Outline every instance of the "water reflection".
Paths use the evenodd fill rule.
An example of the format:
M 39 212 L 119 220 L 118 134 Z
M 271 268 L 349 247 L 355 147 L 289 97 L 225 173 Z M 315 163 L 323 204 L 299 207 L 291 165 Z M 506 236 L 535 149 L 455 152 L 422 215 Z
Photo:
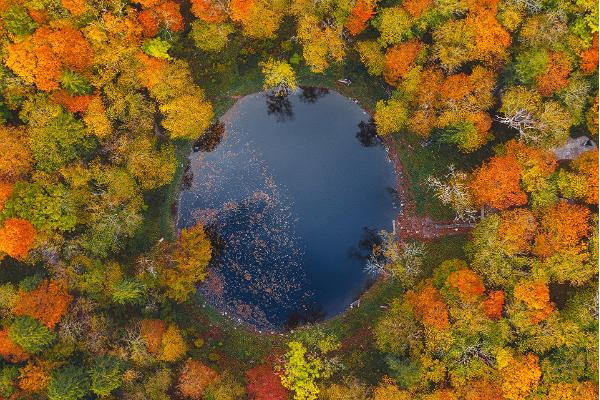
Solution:
M 265 96 L 266 97 L 267 111 L 268 115 L 274 115 L 277 121 L 278 122 L 282 123 L 293 119 L 294 115 L 292 105 L 290 101 L 289 96 L 285 95 L 281 95 L 274 93 L 266 93 Z
M 285 328 L 289 330 L 308 324 L 312 324 L 316 323 L 321 322 L 326 318 L 326 314 L 321 307 L 315 304 L 306 305 L 304 303 L 299 309 L 295 310 L 288 315 L 288 318 L 285 324 Z
M 358 125 L 359 131 L 356 135 L 356 137 L 363 146 L 367 147 L 371 147 L 382 144 L 380 139 L 377 135 L 376 128 L 372 117 L 368 123 L 361 121 Z
M 193 147 L 193 151 L 196 152 L 200 151 L 205 152 L 212 152 L 218 145 L 221 141 L 225 133 L 225 128 L 224 124 L 220 121 L 216 121 L 194 142 Z
M 318 99 L 319 99 L 329 94 L 329 89 L 325 88 L 315 87 L 301 87 L 301 93 L 299 97 L 300 100 L 305 103 L 312 104 L 316 103 Z
M 364 227 L 362 231 L 361 237 L 357 244 L 349 249 L 348 253 L 349 257 L 363 261 L 365 261 L 369 259 L 373 252 L 374 247 L 382 245 L 382 239 L 379 230 L 366 227 Z

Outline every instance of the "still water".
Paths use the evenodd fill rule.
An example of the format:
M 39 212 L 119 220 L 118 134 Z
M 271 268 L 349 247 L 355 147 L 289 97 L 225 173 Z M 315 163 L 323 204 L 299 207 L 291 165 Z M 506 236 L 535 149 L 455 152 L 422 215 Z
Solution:
M 179 204 L 178 228 L 183 228 L 202 221 L 216 241 L 217 250 L 210 267 L 210 276 L 199 289 L 208 301 L 227 314 L 262 329 L 282 329 L 329 318 L 345 310 L 367 287 L 371 277 L 363 270 L 372 245 L 381 229 L 392 230 L 392 219 L 398 211 L 395 205 L 395 174 L 384 147 L 371 136 L 368 126 L 369 116 L 355 103 L 335 92 L 314 88 L 303 88 L 283 99 L 258 93 L 241 98 L 221 119 L 225 132 L 219 144 L 211 151 L 198 151 L 191 154 L 188 183 L 182 191 Z

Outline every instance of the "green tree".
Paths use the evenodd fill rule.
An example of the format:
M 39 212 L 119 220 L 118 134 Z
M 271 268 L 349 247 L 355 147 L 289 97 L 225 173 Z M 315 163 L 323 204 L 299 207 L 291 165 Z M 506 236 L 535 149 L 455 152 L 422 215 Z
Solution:
M 229 37 L 235 30 L 234 25 L 227 23 L 208 23 L 198 18 L 197 20 L 193 21 L 190 36 L 194 42 L 195 45 L 201 50 L 209 52 L 218 52 L 224 49 L 229 41 Z
M 72 71 L 68 70 L 64 70 L 60 78 L 61 87 L 68 91 L 70 93 L 74 95 L 79 95 L 88 94 L 92 92 L 92 88 L 87 79 L 82 75 Z
M 144 293 L 144 288 L 143 284 L 134 280 L 128 279 L 124 279 L 113 284 L 111 288 L 111 293 L 113 302 L 121 305 L 126 304 L 136 303 L 140 300 Z
M 85 154 L 91 152 L 96 146 L 96 142 L 92 137 L 86 136 L 84 124 L 70 113 L 61 108 L 57 112 L 44 117 L 47 120 L 30 120 L 29 122 L 32 127 L 30 137 L 30 147 L 37 169 L 48 172 L 53 172 L 73 161 Z M 50 108 L 45 111 L 51 112 Z
M 385 62 L 385 55 L 381 48 L 380 44 L 374 40 L 368 41 L 360 41 L 356 43 L 356 48 L 359 54 L 361 60 L 367 69 L 368 73 L 372 75 L 380 75 L 383 73 Z
M 168 53 L 172 46 L 170 42 L 159 37 L 149 39 L 144 42 L 142 48 L 144 52 L 150 56 L 158 58 L 167 59 L 171 59 L 171 57 Z
M 22 36 L 23 35 L 29 35 L 33 33 L 37 27 L 37 25 L 29 15 L 24 7 L 18 4 L 16 4 L 9 7 L 1 14 L 2 20 L 8 32 L 14 35 Z
M 517 55 L 514 66 L 516 75 L 519 81 L 527 85 L 532 85 L 536 77 L 537 76 L 546 70 L 548 63 L 548 55 L 546 49 L 533 49 L 528 51 L 524 51 Z
M 374 25 L 380 33 L 379 41 L 383 47 L 399 43 L 413 36 L 411 29 L 412 24 L 410 16 L 402 7 L 398 6 L 396 7 L 383 8 L 379 13 L 374 22 Z
M 97 358 L 89 373 L 91 384 L 91 391 L 99 396 L 105 397 L 110 395 L 112 391 L 118 388 L 122 385 L 122 377 L 124 369 L 122 363 L 118 358 L 110 356 L 102 356 Z
M 0 395 L 4 398 L 10 398 L 16 391 L 16 381 L 19 375 L 18 367 L 9 365 L 4 365 L 0 370 Z
M 50 400 L 78 400 L 86 396 L 89 391 L 89 381 L 85 370 L 76 366 L 70 365 L 54 371 L 47 389 L 47 395 Z
M 75 201 L 72 192 L 60 183 L 31 183 L 20 181 L 15 184 L 12 197 L 8 200 L 0 214 L 0 220 L 12 217 L 17 217 L 29 220 L 33 224 L 36 229 L 44 231 L 70 231 L 76 226 L 77 220 L 77 210 Z
M 8 335 L 11 340 L 28 352 L 33 353 L 38 353 L 49 347 L 57 338 L 56 334 L 34 318 L 27 316 L 22 316 L 15 318 L 15 319 L 8 329 Z

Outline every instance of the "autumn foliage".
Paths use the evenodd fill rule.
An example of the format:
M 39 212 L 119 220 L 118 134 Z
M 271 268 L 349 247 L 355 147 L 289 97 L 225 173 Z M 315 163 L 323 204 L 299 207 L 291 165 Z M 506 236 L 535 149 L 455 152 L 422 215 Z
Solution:
M 19 387 L 24 390 L 31 393 L 37 393 L 43 391 L 48 386 L 51 377 L 50 374 L 51 363 L 39 360 L 34 362 L 30 361 L 23 367 L 19 370 Z
M 44 280 L 35 290 L 26 292 L 22 290 L 19 291 L 17 300 L 12 311 L 14 315 L 21 316 L 30 316 L 38 320 L 51 329 L 58 323 L 66 312 L 72 300 L 72 296 L 67 291 L 64 284 L 60 282 L 52 280 Z
M 402 3 L 403 8 L 414 18 L 419 18 L 423 12 L 430 8 L 434 0 L 403 0 Z
M 178 379 L 177 386 L 178 391 L 186 398 L 195 400 L 199 400 L 203 398 L 203 394 L 208 385 L 218 379 L 219 375 L 217 372 L 198 361 L 192 359 L 188 359 L 183 366 L 183 367 Z
M 213 0 L 191 0 L 192 7 L 191 10 L 194 15 L 198 18 L 206 22 L 211 23 L 216 23 L 224 21 L 227 17 L 226 10 L 223 9 L 222 5 L 219 1 Z
M 544 257 L 550 256 L 557 252 L 576 249 L 581 245 L 580 241 L 589 235 L 590 229 L 589 222 L 590 212 L 588 208 L 580 205 L 570 204 L 566 202 L 559 202 L 556 206 L 546 212 L 541 219 L 539 231 L 535 239 L 534 252 L 538 255 Z
M 0 331 L 0 357 L 7 361 L 16 363 L 26 360 L 29 356 L 26 351 L 12 341 L 8 336 L 7 328 Z
M 358 0 L 355 4 L 351 11 L 351 13 L 346 22 L 345 25 L 351 35 L 356 35 L 363 31 L 366 27 L 368 22 L 372 17 L 375 13 L 375 0 Z
M 550 300 L 550 293 L 547 284 L 543 282 L 533 281 L 523 281 L 516 285 L 514 296 L 517 301 L 523 302 L 526 307 L 529 320 L 531 324 L 537 324 L 545 319 L 554 311 L 554 307 Z
M 539 365 L 539 358 L 535 355 L 530 353 L 524 356 L 516 357 L 508 356 L 506 361 L 502 358 L 501 372 L 502 380 L 502 393 L 505 400 L 519 400 L 527 398 L 528 395 L 536 389 L 539 383 L 541 375 L 541 371 Z
M 159 355 L 163 335 L 166 330 L 166 324 L 162 320 L 156 319 L 145 319 L 140 322 L 140 332 L 141 336 L 145 342 L 148 350 L 151 354 Z
M 449 324 L 447 306 L 439 292 L 431 283 L 427 283 L 423 288 L 416 292 L 411 291 L 407 293 L 407 298 L 414 308 L 415 313 L 421 322 L 426 326 L 430 326 L 439 329 L 445 329 Z
M 14 189 L 14 185 L 15 184 L 2 182 L 0 180 L 0 213 L 4 207 L 4 205 L 6 202 L 11 196 Z
M 183 357 L 187 350 L 187 346 L 180 330 L 174 325 L 167 325 L 162 320 L 156 319 L 145 319 L 140 321 L 140 334 L 146 345 L 148 351 L 162 361 L 171 362 L 177 361 Z
M 397 85 L 401 79 L 407 74 L 416 58 L 422 48 L 422 43 L 416 40 L 412 40 L 392 47 L 388 49 L 385 56 L 384 73 L 384 77 L 387 83 L 393 86 Z
M 581 175 L 585 178 L 586 186 L 586 201 L 590 204 L 598 205 L 598 198 L 599 188 L 598 184 L 599 180 L 599 173 L 598 150 L 592 150 L 582 153 L 573 163 L 573 168 Z
M 482 303 L 482 310 L 486 316 L 492 319 L 500 319 L 502 315 L 503 308 L 505 301 L 505 296 L 503 290 L 499 290 L 495 291 L 491 291 L 488 295 L 486 299 Z
M 581 60 L 581 68 L 583 72 L 588 74 L 593 72 L 598 69 L 599 53 L 599 37 L 597 31 L 593 38 L 593 43 L 591 47 L 580 54 Z
M 521 168 L 515 156 L 511 155 L 504 156 L 496 156 L 492 158 L 485 164 L 477 169 L 474 173 L 470 186 L 475 200 L 478 205 L 482 206 L 486 205 L 501 210 L 518 205 L 523 205 L 527 203 L 527 197 L 520 186 Z
M 482 280 L 477 274 L 469 269 L 461 269 L 450 274 L 447 281 L 449 285 L 457 289 L 461 297 L 467 300 L 471 300 L 476 299 L 486 291 Z
M 281 383 L 281 379 L 275 372 L 271 366 L 263 364 L 255 367 L 246 372 L 247 387 L 247 392 L 250 400 L 284 400 L 288 399 L 288 391 Z
M 3 252 L 14 258 L 20 259 L 25 258 L 33 246 L 36 235 L 36 230 L 30 222 L 24 219 L 14 218 L 10 218 L 5 220 L 2 226 L 0 226 L 0 252 Z
M 254 0 L 232 0 L 230 3 L 230 16 L 233 21 L 241 22 L 246 20 L 254 3 Z
M 55 30 L 45 27 L 41 27 L 32 35 L 19 42 L 8 45 L 8 56 L 5 63 L 17 75 L 27 83 L 34 83 L 41 90 L 50 91 L 59 88 L 58 81 L 63 68 L 82 73 L 92 64 L 92 52 L 91 47 L 80 31 L 69 27 L 65 27 Z
M 144 36 L 149 37 L 154 37 L 162 27 L 173 32 L 179 32 L 183 27 L 183 18 L 180 12 L 179 4 L 173 1 L 166 1 L 149 8 L 147 8 L 138 15 L 139 22 L 143 29 Z
M 524 208 L 520 208 L 500 213 L 500 223 L 498 229 L 498 234 L 509 252 L 513 254 L 527 252 L 531 247 L 532 242 L 537 226 L 537 222 L 535 217 L 532 212 Z
M 32 155 L 27 144 L 27 135 L 25 129 L 11 128 L 4 126 L 0 126 L 0 181 L 9 182 L 14 182 L 29 172 L 33 163 Z
M 536 83 L 538 91 L 545 96 L 549 96 L 567 85 L 570 72 L 571 69 L 569 61 L 563 53 L 552 53 L 549 57 L 548 65 L 546 71 L 536 77 Z

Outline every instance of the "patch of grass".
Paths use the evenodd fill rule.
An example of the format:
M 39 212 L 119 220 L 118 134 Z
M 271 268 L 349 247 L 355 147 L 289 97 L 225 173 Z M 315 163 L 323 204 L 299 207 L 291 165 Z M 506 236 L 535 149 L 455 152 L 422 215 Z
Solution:
M 417 215 L 430 217 L 435 220 L 445 220 L 454 218 L 454 214 L 451 208 L 441 203 L 427 185 L 427 180 L 430 175 L 441 177 L 448 173 L 448 166 L 452 165 L 461 170 L 469 170 L 480 164 L 482 160 L 489 156 L 491 149 L 491 144 L 472 154 L 463 154 L 452 146 L 437 143 L 433 143 L 423 146 L 424 141 L 415 135 L 407 133 L 396 134 L 395 141 L 398 155 L 402 164 L 410 185 L 409 193 L 415 201 Z
M 177 162 L 177 168 L 173 179 L 170 184 L 146 193 L 144 197 L 145 204 L 148 206 L 144 213 L 143 226 L 130 242 L 127 253 L 128 257 L 132 259 L 148 251 L 156 242 L 162 238 L 171 241 L 175 240 L 177 234 L 176 229 L 176 215 L 173 208 L 178 199 L 180 186 L 191 149 L 191 142 L 183 141 L 174 142 Z

